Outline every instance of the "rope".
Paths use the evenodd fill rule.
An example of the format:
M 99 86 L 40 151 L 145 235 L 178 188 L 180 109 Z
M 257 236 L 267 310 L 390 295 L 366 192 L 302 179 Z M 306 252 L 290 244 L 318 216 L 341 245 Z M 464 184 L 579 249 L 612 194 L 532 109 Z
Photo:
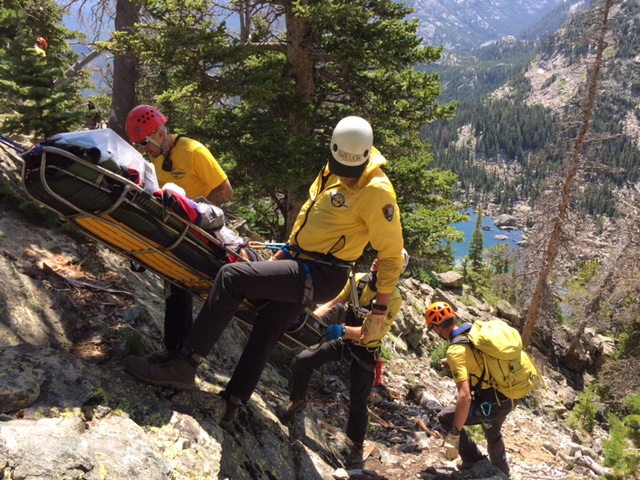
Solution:
M 29 149 L 8 138 L 0 135 L 0 143 L 1 143 L 12 148 L 20 154 L 24 153 Z
M 284 243 L 269 243 L 253 241 L 250 241 L 243 245 L 243 246 L 256 249 L 262 249 L 279 250 L 283 248 L 283 247 L 288 244 Z

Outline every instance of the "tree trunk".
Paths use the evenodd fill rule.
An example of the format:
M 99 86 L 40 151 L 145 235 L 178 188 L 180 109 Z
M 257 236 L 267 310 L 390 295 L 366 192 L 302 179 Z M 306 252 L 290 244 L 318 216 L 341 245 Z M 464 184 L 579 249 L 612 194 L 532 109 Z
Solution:
M 304 186 L 297 189 L 291 189 L 286 192 L 286 197 L 285 206 L 286 210 L 285 223 L 285 239 L 288 239 L 298 214 L 302 206 L 308 198 L 308 187 Z
M 530 344 L 542 302 L 543 294 L 550 274 L 558 254 L 562 229 L 567 217 L 572 190 L 578 171 L 581 166 L 581 160 L 583 147 L 595 101 L 599 76 L 603 61 L 603 52 L 607 45 L 605 39 L 608 28 L 609 13 L 613 0 L 604 0 L 602 22 L 597 41 L 597 51 L 589 86 L 586 102 L 583 110 L 581 125 L 570 154 L 569 163 L 565 180 L 561 193 L 557 214 L 553 221 L 553 226 L 550 238 L 547 245 L 547 249 L 543 259 L 542 266 L 528 312 L 527 318 L 522 337 L 525 349 Z
M 136 58 L 132 53 L 126 53 L 124 54 L 119 54 L 114 57 L 111 115 L 108 122 L 108 126 L 126 140 L 128 141 L 128 137 L 125 130 L 125 121 L 127 115 L 135 105 L 135 89 L 137 77 Z M 138 11 L 134 4 L 128 0 L 117 0 L 116 7 L 115 27 L 116 31 L 131 31 L 134 25 L 139 19 Z
M 93 50 L 83 58 L 79 60 L 72 66 L 65 71 L 64 77 L 60 79 L 56 79 L 53 83 L 55 87 L 59 86 L 64 80 L 72 78 L 86 66 L 101 55 L 102 52 L 95 50 Z
M 288 73 L 295 81 L 295 90 L 297 94 L 311 102 L 315 94 L 314 59 L 308 47 L 314 44 L 311 29 L 307 19 L 296 16 L 288 5 L 286 9 L 286 20 L 288 40 L 286 54 L 291 67 Z M 284 211 L 286 239 L 289 236 L 300 208 L 308 197 L 308 185 L 286 192 L 285 213 Z M 292 109 L 289 113 L 288 121 L 291 126 L 291 130 L 294 135 L 313 135 L 313 129 L 305 119 L 300 118 L 298 110 Z M 306 1 L 301 2 L 306 5 Z

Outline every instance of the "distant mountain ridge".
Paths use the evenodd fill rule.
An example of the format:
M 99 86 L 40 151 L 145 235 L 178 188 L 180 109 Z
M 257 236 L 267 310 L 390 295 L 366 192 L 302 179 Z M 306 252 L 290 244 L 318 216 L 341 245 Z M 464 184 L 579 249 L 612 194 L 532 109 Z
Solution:
M 586 0 L 465 0 L 412 0 L 407 3 L 415 8 L 414 17 L 420 20 L 418 35 L 423 38 L 423 43 L 436 46 L 444 45 L 447 50 L 469 51 L 499 40 L 506 35 L 516 35 L 531 26 L 537 24 L 537 21 L 550 11 L 556 12 L 553 18 L 564 17 L 571 8 L 579 8 Z M 549 35 L 551 31 L 544 31 L 541 25 L 529 31 L 529 38 L 539 31 Z

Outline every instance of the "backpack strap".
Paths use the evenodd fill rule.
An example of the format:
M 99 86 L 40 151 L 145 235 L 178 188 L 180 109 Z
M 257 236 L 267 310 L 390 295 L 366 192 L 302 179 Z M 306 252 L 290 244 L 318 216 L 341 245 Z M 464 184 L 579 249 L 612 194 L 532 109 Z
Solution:
M 471 391 L 472 401 L 476 399 L 483 383 L 485 382 L 484 378 L 487 371 L 487 366 L 483 355 L 472 343 L 469 338 L 469 332 L 473 324 L 466 324 L 452 331 L 450 342 L 451 345 L 469 345 L 474 352 L 475 357 L 475 352 L 479 352 L 482 359 L 482 372 L 480 377 L 469 374 L 475 378 L 478 381 Z M 472 412 L 470 409 L 470 416 Z

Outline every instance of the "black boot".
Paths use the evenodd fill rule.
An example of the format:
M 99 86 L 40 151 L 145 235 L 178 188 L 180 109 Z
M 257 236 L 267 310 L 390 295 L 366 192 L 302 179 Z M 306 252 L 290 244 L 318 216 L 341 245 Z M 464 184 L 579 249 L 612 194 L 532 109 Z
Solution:
M 331 307 L 329 311 L 324 314 L 321 318 L 321 320 L 324 324 L 328 326 L 334 324 L 344 324 L 346 315 L 346 308 L 344 304 L 338 303 Z
M 364 462 L 363 455 L 363 443 L 353 443 L 345 460 L 346 466 L 350 468 L 357 468 L 362 467 Z

